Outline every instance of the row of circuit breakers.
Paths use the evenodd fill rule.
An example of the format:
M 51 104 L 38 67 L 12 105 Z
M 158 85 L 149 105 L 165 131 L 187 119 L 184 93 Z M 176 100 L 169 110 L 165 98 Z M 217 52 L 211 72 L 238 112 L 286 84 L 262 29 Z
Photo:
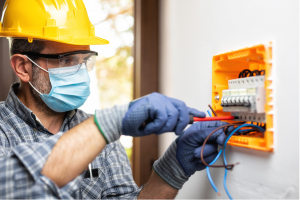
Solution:
M 241 78 L 230 80 L 228 82 L 229 89 L 222 91 L 222 95 L 221 104 L 224 112 L 231 112 L 231 115 L 236 117 L 236 121 L 249 121 L 265 123 L 266 122 L 265 115 L 265 105 L 266 101 L 265 96 L 266 96 L 265 85 L 265 78 L 264 74 L 259 76 L 256 76 Z

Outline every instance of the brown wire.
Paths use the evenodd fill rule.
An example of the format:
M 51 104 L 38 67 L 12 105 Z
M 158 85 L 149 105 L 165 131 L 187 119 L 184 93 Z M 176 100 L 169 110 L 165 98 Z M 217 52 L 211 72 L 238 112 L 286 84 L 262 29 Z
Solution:
M 202 147 L 200 157 L 202 162 L 205 166 L 212 167 L 224 167 L 229 170 L 230 170 L 236 165 L 240 163 L 231 164 L 227 165 L 226 166 L 223 159 L 223 165 L 209 165 L 209 164 L 205 162 L 203 155 L 204 148 L 209 138 L 217 131 L 223 128 L 224 128 L 225 133 L 226 133 L 228 127 L 233 126 L 239 126 L 245 123 L 240 124 L 242 123 L 237 123 L 235 124 L 229 124 L 221 126 L 216 129 L 209 134 L 206 138 L 202 145 Z M 251 128 L 258 130 L 257 131 L 261 132 L 258 128 L 254 127 Z M 225 142 L 227 138 L 227 136 L 224 141 L 223 145 L 223 147 Z M 224 152 L 222 153 L 225 153 L 225 149 L 223 150 Z M 225 130 L 226 128 L 226 131 Z
M 216 118 L 217 116 L 217 115 L 213 108 L 212 108 L 210 104 L 208 104 L 208 106 L 211 110 L 215 116 Z
M 203 157 L 204 146 L 205 146 L 209 138 L 217 131 L 221 129 L 226 127 L 226 128 L 230 126 L 239 126 L 242 124 L 227 124 L 222 126 L 221 126 L 217 128 L 208 135 L 203 143 L 200 156 L 202 162 L 205 166 L 212 167 L 224 167 L 228 168 L 229 167 L 233 168 L 236 164 L 230 164 L 226 166 L 227 165 L 210 165 L 207 163 L 205 161 Z
M 232 170 L 233 166 L 228 167 L 228 165 L 225 165 L 224 157 L 222 155 L 222 160 L 223 164 L 227 170 Z M 223 148 L 223 154 L 225 154 L 225 149 L 224 148 L 225 142 L 227 138 L 230 133 L 229 133 L 224 140 L 223 143 L 222 150 Z M 250 127 L 253 129 L 258 130 L 256 131 L 261 132 L 261 130 L 255 127 Z M 239 162 L 235 164 L 235 165 L 239 164 Z M 225 133 L 226 135 L 226 131 L 224 131 Z M 245 124 L 244 122 L 243 124 Z

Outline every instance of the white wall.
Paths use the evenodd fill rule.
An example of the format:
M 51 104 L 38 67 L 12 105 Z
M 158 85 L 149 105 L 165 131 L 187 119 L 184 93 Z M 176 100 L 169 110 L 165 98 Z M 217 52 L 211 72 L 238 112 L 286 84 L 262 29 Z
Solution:
M 275 138 L 276 144 L 274 153 L 269 153 L 229 146 L 227 150 L 228 163 L 238 162 L 242 163 L 234 168 L 233 173 L 229 173 L 227 184 L 233 198 L 299 198 L 299 55 L 299 0 L 168 0 L 162 0 L 161 5 L 161 52 L 160 91 L 165 94 L 183 100 L 190 106 L 205 111 L 207 110 L 207 104 L 211 102 L 211 62 L 214 55 L 266 42 L 273 41 L 273 52 L 275 75 L 276 79 L 275 86 Z M 192 176 L 179 193 L 178 198 L 219 198 L 209 184 L 205 171 L 201 171 Z M 213 178 L 222 195 L 221 198 L 227 198 L 222 183 L 225 169 L 211 169 Z M 168 145 L 176 136 L 169 134 L 161 137 L 160 148 L 161 155 Z

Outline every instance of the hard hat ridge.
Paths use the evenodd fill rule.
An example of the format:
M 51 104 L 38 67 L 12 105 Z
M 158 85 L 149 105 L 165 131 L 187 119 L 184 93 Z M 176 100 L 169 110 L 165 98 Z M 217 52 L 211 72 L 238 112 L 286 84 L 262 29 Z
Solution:
M 95 29 L 90 21 L 84 4 L 82 0 L 7 0 L 4 6 L 0 27 L 0 37 L 28 38 L 30 43 L 33 38 L 38 39 L 54 41 L 68 44 L 79 45 L 92 45 L 109 44 L 107 40 L 95 36 Z

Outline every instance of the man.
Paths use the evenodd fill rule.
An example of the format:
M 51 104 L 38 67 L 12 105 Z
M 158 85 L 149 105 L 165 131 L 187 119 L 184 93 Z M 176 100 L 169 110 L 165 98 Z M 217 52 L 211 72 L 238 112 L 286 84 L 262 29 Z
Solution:
M 205 168 L 199 157 L 202 143 L 208 134 L 224 123 L 219 122 L 199 123 L 193 125 L 184 132 L 183 131 L 189 122 L 189 115 L 204 117 L 205 113 L 186 107 L 183 102 L 155 93 L 149 95 L 128 104 L 107 109 L 96 111 L 95 116 L 90 116 L 77 109 L 83 104 L 89 95 L 89 80 L 88 71 L 93 69 L 97 53 L 90 51 L 89 44 L 108 44 L 106 40 L 94 36 L 93 27 L 90 23 L 83 2 L 79 0 L 66 1 L 26 0 L 10 0 L 5 3 L 0 36 L 10 37 L 11 66 L 21 82 L 12 85 L 6 101 L 0 104 L 0 198 L 72 198 L 81 199 L 104 198 L 121 198 L 125 199 L 146 198 L 174 198 L 179 190 L 192 174 Z M 162 158 L 155 162 L 153 166 L 154 172 L 145 186 L 138 188 L 133 180 L 129 161 L 123 148 L 118 140 L 122 134 L 137 137 L 148 135 L 153 133 L 158 134 L 172 131 L 180 135 L 172 144 Z M 211 138 L 203 152 L 206 162 L 212 161 L 217 153 L 217 144 L 221 144 L 225 136 L 221 128 Z

